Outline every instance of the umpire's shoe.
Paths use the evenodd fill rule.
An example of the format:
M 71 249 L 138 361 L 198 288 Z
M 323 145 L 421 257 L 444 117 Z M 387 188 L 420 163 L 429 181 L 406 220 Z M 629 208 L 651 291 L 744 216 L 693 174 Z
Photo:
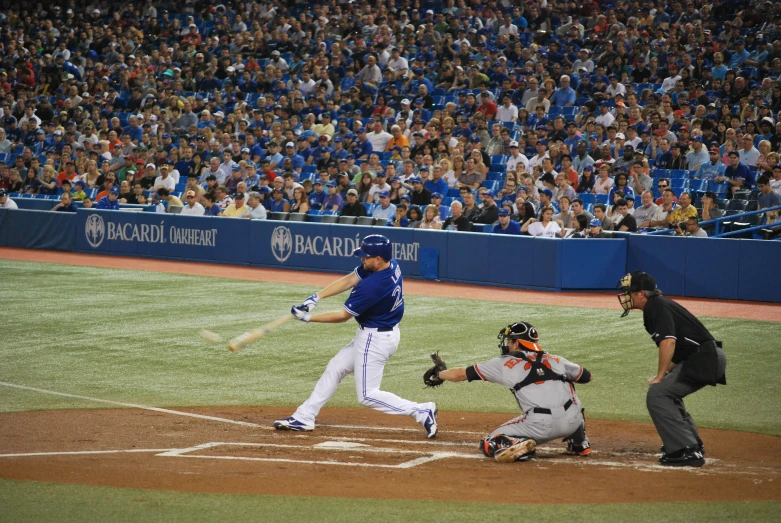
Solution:
M 278 430 L 300 431 L 305 432 L 310 432 L 314 430 L 314 425 L 306 424 L 301 422 L 297 420 L 292 416 L 285 419 L 281 420 L 274 421 L 273 426 Z
M 494 455 L 495 460 L 500 463 L 511 463 L 517 461 L 528 461 L 534 454 L 536 447 L 536 441 L 532 439 L 527 439 L 516 443 L 508 447 L 503 448 L 497 451 Z
M 706 454 L 706 453 L 703 442 L 698 436 L 697 441 L 697 448 L 696 450 L 700 452 L 703 456 L 703 458 Z M 661 451 L 664 455 L 666 453 L 664 444 L 661 447 Z
M 704 465 L 705 461 L 704 457 L 701 451 L 699 451 L 695 445 L 691 447 L 687 447 L 676 452 L 662 455 L 659 460 L 660 464 L 664 466 L 691 467 L 700 467 Z

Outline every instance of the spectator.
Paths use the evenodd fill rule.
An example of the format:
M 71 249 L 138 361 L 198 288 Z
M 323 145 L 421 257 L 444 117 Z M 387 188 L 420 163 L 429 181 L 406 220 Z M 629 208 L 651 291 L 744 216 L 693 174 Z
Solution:
M 673 228 L 677 228 L 678 224 L 683 222 L 690 217 L 697 217 L 697 210 L 691 204 L 691 198 L 688 192 L 683 192 L 679 198 L 679 205 L 674 208 L 667 218 L 668 223 Z
M 650 190 L 644 190 L 641 195 L 641 205 L 635 208 L 633 216 L 639 228 L 650 228 L 659 208 L 659 206 L 654 203 L 653 195 Z
M 420 224 L 422 219 L 422 215 L 419 207 L 415 205 L 411 205 L 409 209 L 407 217 L 409 221 L 408 220 L 407 228 L 412 228 L 410 229 L 418 228 Z
M 723 217 L 724 213 L 718 206 L 716 202 L 717 201 L 717 197 L 715 193 L 709 191 L 704 194 L 702 198 L 701 221 L 708 221 L 717 219 Z M 715 224 L 710 224 L 703 227 L 703 228 L 708 235 L 712 235 L 715 231 Z
M 284 190 L 281 188 L 277 187 L 272 190 L 272 198 L 268 206 L 267 210 L 271 212 L 290 213 L 290 202 L 284 197 L 286 196 Z
M 291 213 L 307 213 L 310 209 L 308 197 L 307 196 L 305 190 L 302 186 L 297 186 L 293 191 L 293 195 L 292 202 L 290 210 Z
M 556 192 L 553 197 L 553 201 L 557 202 L 566 196 L 568 203 L 578 195 L 573 188 L 569 185 L 569 179 L 565 173 L 558 173 L 555 178 L 556 186 Z
M 482 193 L 483 197 L 483 203 L 482 208 L 469 220 L 474 223 L 491 224 L 498 220 L 498 207 L 495 202 L 493 191 L 487 190 Z
M 431 202 L 431 192 L 425 188 L 421 178 L 417 176 L 415 176 L 407 180 L 412 186 L 413 190 L 410 194 L 412 204 L 420 207 L 429 205 Z
M 773 175 L 771 179 L 769 180 L 769 184 L 772 190 L 781 196 L 781 163 L 774 165 L 772 171 Z
M 192 190 L 188 190 L 185 195 L 185 204 L 180 214 L 184 215 L 201 216 L 205 215 L 205 209 L 203 205 L 198 202 L 198 197 L 196 192 Z
M 470 232 L 472 229 L 472 224 L 464 214 L 464 211 L 462 203 L 455 199 L 450 205 L 451 215 L 445 221 L 442 227 L 443 230 L 455 230 L 465 232 Z
M 551 237 L 551 238 L 563 236 L 564 232 L 560 224 L 552 220 L 554 210 L 551 206 L 546 206 L 541 209 L 540 213 L 541 219 L 539 220 L 533 217 L 528 219 L 521 228 L 521 232 L 526 233 L 532 236 Z
M 608 194 L 612 189 L 614 185 L 614 180 L 609 177 L 610 169 L 609 165 L 604 164 L 599 167 L 599 177 L 595 180 L 594 185 L 594 194 Z
M 0 208 L 11 209 L 18 209 L 18 205 L 9 197 L 9 193 L 4 189 L 0 189 Z
M 723 177 L 726 170 L 726 165 L 721 161 L 719 149 L 717 145 L 712 145 L 709 153 L 709 157 L 708 161 L 700 165 L 694 177 L 702 180 L 708 180 Z
M 598 203 L 594 205 L 594 217 L 600 220 L 602 229 L 608 231 L 613 230 L 613 223 L 611 219 L 607 214 L 607 209 L 604 203 Z
M 492 231 L 494 234 L 517 235 L 521 235 L 521 227 L 519 223 L 511 219 L 509 209 L 503 208 L 498 210 L 498 223 L 494 226 Z
M 208 192 L 203 195 L 204 196 L 200 199 L 205 211 L 204 214 L 206 216 L 219 216 L 222 214 L 222 210 L 218 204 L 217 204 L 215 195 Z
M 573 224 L 575 228 L 569 233 L 565 234 L 565 238 L 584 238 L 588 237 L 589 227 L 589 221 L 584 215 L 580 215 L 575 217 Z
M 425 207 L 423 216 L 418 227 L 422 229 L 427 229 L 438 230 L 442 228 L 442 221 L 436 206 L 431 204 Z
M 748 181 L 752 179 L 752 174 L 748 166 L 740 161 L 740 154 L 733 150 L 728 153 L 730 164 L 726 168 L 723 175 L 715 178 L 714 181 L 718 183 L 727 182 L 729 186 L 728 198 L 731 198 L 734 193 L 742 188 Z
M 120 210 L 120 205 L 118 201 L 119 192 L 119 188 L 115 186 L 112 186 L 107 195 L 100 198 L 97 205 L 97 209 L 106 210 Z
M 615 236 L 611 233 L 607 232 L 603 229 L 603 222 L 599 218 L 595 217 L 589 224 L 590 226 L 587 238 L 612 238 Z
M 632 233 L 637 231 L 637 223 L 633 215 L 629 213 L 628 200 L 621 198 L 616 203 L 616 212 L 620 217 L 614 229 L 621 232 L 628 232 Z
M 156 191 L 161 188 L 165 188 L 169 191 L 173 191 L 176 187 L 176 183 L 173 177 L 169 174 L 170 167 L 166 164 L 161 164 L 159 168 L 160 172 L 160 176 L 158 176 L 154 179 L 152 190 Z
M 343 204 L 343 200 L 341 196 L 337 191 L 337 185 L 335 181 L 329 181 L 326 185 L 328 193 L 323 199 L 322 208 L 325 211 L 335 212 L 338 213 L 341 209 Z
M 643 171 L 644 165 L 643 161 L 635 161 L 630 165 L 629 178 L 626 185 L 631 189 L 633 194 L 637 194 L 647 190 L 651 190 L 653 186 L 653 179 Z
M 355 189 L 349 189 L 347 192 L 346 202 L 339 213 L 340 216 L 353 217 L 359 217 L 366 216 L 367 212 L 365 207 L 358 199 L 358 191 Z
M 677 235 L 681 236 L 704 237 L 708 237 L 708 235 L 704 229 L 700 228 L 698 218 L 695 216 L 686 219 L 684 226 L 685 230 L 683 229 L 682 224 L 679 223 L 675 230 Z
M 373 209 L 372 215 L 374 218 L 382 220 L 386 222 L 392 219 L 396 216 L 396 205 L 392 204 L 390 200 L 390 193 L 387 191 L 381 191 L 379 194 L 379 204 Z
M 263 220 L 267 219 L 267 212 L 262 202 L 262 198 L 259 192 L 254 191 L 249 193 L 248 198 L 248 206 L 250 210 L 241 216 L 250 219 L 259 219 Z
M 710 163 L 710 158 L 708 153 L 703 146 L 703 139 L 700 137 L 694 137 L 691 142 L 692 150 L 686 155 L 687 169 L 696 171 L 702 166 Z
M 169 209 L 173 206 L 178 207 L 184 207 L 184 203 L 176 196 L 171 194 L 169 190 L 165 188 L 162 188 L 157 190 L 155 194 L 159 196 L 160 200 L 166 201 Z
M 390 219 L 386 222 L 386 226 L 404 228 L 408 226 L 410 221 L 407 217 L 407 211 L 408 209 L 406 205 L 401 202 L 396 208 L 394 217 Z

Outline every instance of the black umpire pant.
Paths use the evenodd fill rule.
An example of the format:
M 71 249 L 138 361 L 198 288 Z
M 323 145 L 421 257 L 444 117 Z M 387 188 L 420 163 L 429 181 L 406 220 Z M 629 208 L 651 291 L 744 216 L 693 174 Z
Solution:
M 685 361 L 676 366 L 661 382 L 650 386 L 647 393 L 647 408 L 654 424 L 662 440 L 666 453 L 674 453 L 686 447 L 696 446 L 699 436 L 698 431 L 693 419 L 684 406 L 683 398 L 703 388 L 704 384 L 695 384 L 683 378 L 682 371 L 687 362 Z M 719 375 L 723 376 L 726 369 L 726 356 L 721 348 L 717 348 L 718 366 Z

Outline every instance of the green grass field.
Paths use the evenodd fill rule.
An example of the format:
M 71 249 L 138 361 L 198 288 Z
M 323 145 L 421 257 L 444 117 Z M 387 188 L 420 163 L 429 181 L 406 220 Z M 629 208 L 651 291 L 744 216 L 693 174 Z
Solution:
M 213 330 L 227 338 L 277 318 L 316 289 L 308 286 L 264 283 L 2 260 L 0 269 L 6 288 L 2 311 L 2 359 L 0 381 L 117 401 L 164 407 L 274 405 L 294 407 L 306 398 L 328 359 L 352 337 L 354 323 L 328 326 L 291 322 L 239 354 L 230 354 L 221 346 L 209 345 L 197 336 L 201 328 Z M 655 371 L 657 351 L 644 330 L 639 313 L 621 320 L 619 310 L 504 304 L 467 299 L 455 300 L 407 295 L 401 346 L 386 369 L 384 387 L 412 400 L 423 400 L 432 394 L 422 388 L 421 374 L 430 363 L 427 353 L 438 349 L 451 367 L 495 357 L 498 328 L 523 318 L 539 328 L 543 347 L 590 368 L 596 381 L 578 390 L 591 418 L 649 421 L 645 406 L 646 378 Z M 103 520 L 120 506 L 127 506 L 126 520 L 203 519 L 199 506 L 222 507 L 227 519 L 250 519 L 258 508 L 297 504 L 323 522 L 345 518 L 339 507 L 360 503 L 364 520 L 383 519 L 408 520 L 436 512 L 429 503 L 232 496 L 203 496 L 0 481 L 0 520 Z M 728 387 L 709 388 L 687 399 L 687 406 L 700 426 L 781 435 L 781 409 L 775 385 L 780 372 L 781 323 L 715 318 L 701 318 L 717 338 L 723 340 L 728 357 Z M 442 410 L 514 412 L 517 408 L 500 386 L 454 386 L 436 395 Z M 541 519 L 562 519 L 575 514 L 586 520 L 664 519 L 669 510 L 661 505 L 613 505 L 584 507 L 548 507 L 539 512 Z M 0 412 L 102 407 L 93 403 L 0 386 Z M 735 510 L 745 520 L 770 519 L 778 513 L 779 503 L 752 504 L 686 505 L 685 514 L 724 519 Z M 441 515 L 454 520 L 472 519 L 479 514 L 499 520 L 513 519 L 513 508 L 450 504 Z M 328 406 L 356 406 L 351 377 Z M 322 302 L 317 311 L 337 309 L 342 301 L 336 298 Z M 87 508 L 79 499 L 101 498 Z

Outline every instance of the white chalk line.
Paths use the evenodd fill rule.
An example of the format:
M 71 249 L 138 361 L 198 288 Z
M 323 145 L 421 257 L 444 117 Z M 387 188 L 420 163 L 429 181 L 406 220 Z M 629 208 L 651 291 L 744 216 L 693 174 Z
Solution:
M 256 428 L 268 428 L 254 423 L 187 412 L 178 411 L 169 409 L 153 407 L 143 405 L 110 400 L 43 389 L 21 385 L 0 381 L 0 385 L 8 387 L 65 397 L 119 406 L 169 414 L 208 420 L 215 421 Z
M 266 430 L 275 430 L 271 426 L 219 417 L 136 404 L 61 392 L 0 381 L 0 386 L 32 391 L 52 395 L 130 408 L 232 424 Z M 328 425 L 324 424 L 319 427 L 353 430 L 364 430 L 402 432 L 418 432 L 422 429 L 410 428 L 350 425 Z M 698 469 L 686 467 L 677 468 L 651 464 L 638 464 L 634 467 L 640 466 L 652 470 L 684 470 L 697 473 Z M 626 452 L 605 452 L 609 456 L 657 456 L 654 454 L 649 454 Z M 621 462 L 604 462 L 591 459 L 576 461 L 574 463 L 591 464 L 603 464 L 607 466 L 612 466 Z M 485 436 L 484 432 L 464 431 L 446 431 L 450 434 L 459 434 Z M 739 471 L 732 470 L 717 473 L 730 474 L 753 475 L 758 474 L 749 470 Z M 752 469 L 779 474 L 779 470 L 763 467 L 748 467 Z M 409 443 L 438 444 L 453 445 L 449 442 L 409 441 Z M 570 459 L 563 460 L 546 459 L 545 463 L 573 463 Z M 355 441 L 372 441 L 372 438 L 348 438 Z M 718 460 L 708 458 L 706 464 L 715 464 Z M 406 442 L 406 440 L 388 440 L 385 442 Z M 455 443 L 455 445 L 470 445 L 474 443 Z M 114 451 L 86 451 L 93 453 Z M 11 457 L 14 455 L 0 455 L 0 457 Z M 31 453 L 35 455 L 45 455 L 45 453 Z M 132 451 L 143 452 L 143 448 L 139 450 L 133 449 Z M 314 436 L 328 439 L 329 436 Z M 543 449 L 537 449 L 543 453 L 548 452 Z M 706 473 L 715 472 L 712 468 Z M 622 464 L 614 466 L 626 466 L 629 464 Z M 723 464 L 734 468 L 735 465 Z M 268 458 L 252 458 L 266 460 Z M 385 441 L 379 439 L 375 441 Z M 166 451 L 171 449 L 162 449 Z
M 267 430 L 275 430 L 273 426 L 254 423 L 200 414 L 155 407 L 132 403 L 111 400 L 44 389 L 0 381 L 0 386 L 3 386 L 58 396 L 124 407 L 195 418 L 221 422 Z M 423 432 L 423 428 L 406 428 L 371 426 L 341 425 L 320 425 L 318 427 L 354 430 L 397 431 Z M 483 435 L 485 433 L 465 431 L 447 431 L 453 434 Z
M 0 454 L 0 458 L 30 457 L 49 456 L 85 455 L 115 454 L 118 453 L 157 453 L 170 451 L 176 449 L 128 449 L 126 450 L 103 450 L 81 451 L 64 451 L 42 452 L 13 453 L 5 454 Z

